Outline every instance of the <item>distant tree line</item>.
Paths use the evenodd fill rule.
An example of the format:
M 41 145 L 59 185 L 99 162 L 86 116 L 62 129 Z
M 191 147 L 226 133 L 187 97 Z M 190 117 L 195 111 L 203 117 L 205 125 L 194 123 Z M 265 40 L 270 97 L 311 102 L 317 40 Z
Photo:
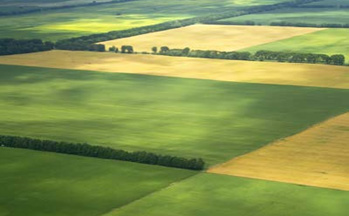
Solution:
M 286 26 L 305 27 L 313 27 L 324 28 L 322 27 L 331 28 L 349 28 L 349 24 L 340 24 L 328 23 L 318 24 L 312 23 L 308 23 L 290 22 L 283 21 L 279 22 L 272 22 L 268 24 L 271 26 Z M 224 25 L 251 25 L 253 26 L 258 25 L 263 25 L 263 24 L 252 21 L 247 20 L 245 21 L 222 21 L 216 20 L 218 21 L 213 21 L 205 22 L 205 24 Z
M 342 3 L 337 0 L 338 4 L 336 6 L 335 4 L 331 5 L 296 5 L 293 7 L 298 8 L 316 9 L 331 8 L 337 8 L 344 9 L 349 8 L 349 5 L 342 5 L 340 4 Z
M 39 39 L 23 40 L 9 39 L 11 38 L 5 39 L 7 38 L 3 39 L 0 39 L 0 55 L 7 55 L 25 53 L 37 52 L 51 50 L 54 48 L 54 43 L 50 42 L 43 42 L 43 41 Z
M 13 136 L 6 136 L 0 135 L 0 147 L 4 147 L 19 148 L 37 150 L 41 151 L 52 152 L 75 155 L 108 159 L 127 161 L 148 164 L 179 168 L 185 169 L 198 170 L 203 170 L 205 165 L 204 161 L 201 158 L 197 159 L 185 159 L 187 158 L 173 156 L 156 154 L 143 151 L 135 152 L 128 152 L 123 150 L 119 150 L 107 147 L 87 144 L 80 144 L 65 142 L 61 142 L 46 140 L 35 139 L 23 137 Z
M 304 27 L 317 27 L 322 28 L 320 27 L 333 28 L 349 28 L 349 24 L 343 24 L 325 23 L 321 24 L 309 23 L 300 23 L 290 22 L 283 21 L 279 22 L 272 22 L 271 21 L 270 26 L 287 26 Z
M 255 53 L 254 58 L 257 60 L 263 61 L 265 60 L 283 62 L 304 63 L 322 64 L 343 65 L 344 65 L 345 61 L 345 56 L 340 54 L 333 55 L 331 56 L 324 54 L 301 53 L 285 52 L 278 52 L 261 50 Z
M 75 4 L 66 5 L 50 7 L 44 7 L 28 8 L 24 8 L 18 7 L 18 9 L 14 11 L 0 11 L 0 16 L 18 15 L 21 14 L 35 13 L 38 12 L 54 10 L 67 9 L 81 7 L 95 6 L 100 5 L 107 4 L 120 3 L 132 1 L 138 1 L 136 0 L 113 0 L 106 2 L 98 2 L 94 0 L 91 0 L 91 3 L 87 3 Z
M 178 28 L 191 25 L 198 23 L 203 23 L 227 18 L 263 12 L 282 8 L 287 7 L 295 6 L 301 4 L 315 2 L 320 0 L 294 0 L 292 1 L 279 3 L 271 5 L 264 5 L 249 7 L 241 10 L 233 11 L 224 11 L 220 13 L 180 20 L 164 22 L 164 23 L 141 27 L 134 28 L 126 30 L 118 31 L 113 31 L 106 33 L 96 34 L 57 41 L 56 46 L 57 49 L 70 50 L 90 50 L 89 44 L 94 44 L 99 42 L 134 36 L 153 32 L 162 31 L 170 29 Z
M 190 48 L 180 49 L 171 49 L 166 46 L 161 47 L 159 52 L 154 52 L 154 46 L 152 50 L 154 54 L 170 56 L 180 56 L 202 58 L 224 59 L 237 60 L 262 61 L 274 61 L 281 62 L 302 63 L 323 64 L 340 65 L 344 65 L 345 61 L 345 56 L 340 54 L 330 56 L 325 54 L 300 53 L 292 52 L 280 52 L 260 50 L 253 54 L 249 52 L 238 52 L 234 51 L 230 52 L 210 50 L 190 50 Z

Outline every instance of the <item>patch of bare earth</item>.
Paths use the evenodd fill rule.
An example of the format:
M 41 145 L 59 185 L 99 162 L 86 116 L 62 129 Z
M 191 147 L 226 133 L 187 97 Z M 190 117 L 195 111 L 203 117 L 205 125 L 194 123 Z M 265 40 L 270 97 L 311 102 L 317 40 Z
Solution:
M 349 112 L 319 124 L 300 133 L 271 144 L 253 152 L 233 159 L 223 164 L 214 167 L 208 170 L 208 172 L 222 174 L 260 179 L 291 183 L 343 190 L 349 191 Z

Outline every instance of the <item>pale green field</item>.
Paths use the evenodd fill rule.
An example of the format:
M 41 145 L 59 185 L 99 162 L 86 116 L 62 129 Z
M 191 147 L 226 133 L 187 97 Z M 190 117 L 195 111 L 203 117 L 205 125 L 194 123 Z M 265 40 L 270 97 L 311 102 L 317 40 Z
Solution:
M 349 42 L 348 37 L 349 33 L 349 29 L 329 29 L 320 31 L 287 39 L 274 42 L 262 45 L 251 47 L 243 50 L 253 52 L 260 50 L 283 51 L 298 52 L 307 53 L 311 53 L 330 54 L 328 55 L 337 54 L 341 54 L 345 55 L 346 59 L 346 63 L 349 63 Z

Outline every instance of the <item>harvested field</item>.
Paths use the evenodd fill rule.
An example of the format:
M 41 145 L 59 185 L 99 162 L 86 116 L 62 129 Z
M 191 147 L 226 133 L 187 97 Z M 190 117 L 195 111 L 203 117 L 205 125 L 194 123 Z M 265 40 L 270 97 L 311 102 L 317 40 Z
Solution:
M 132 45 L 136 51 L 146 51 L 150 52 L 152 47 L 157 46 L 155 47 L 167 46 L 171 48 L 183 48 L 188 47 L 192 49 L 207 50 L 232 51 L 272 42 L 279 40 L 286 39 L 291 37 L 319 31 L 324 29 L 318 28 L 283 27 L 257 26 L 238 26 L 216 25 L 205 25 L 199 24 L 191 26 L 175 29 L 165 31 L 146 34 L 127 38 L 108 41 L 102 43 L 109 47 L 113 46 L 120 47 L 123 45 Z
M 126 55 L 110 53 L 81 52 L 63 51 L 51 51 L 44 52 L 0 57 L 0 64 L 6 64 L 45 67 L 53 68 L 74 69 L 108 72 L 117 72 L 143 74 L 151 75 L 215 80 L 225 81 L 244 82 L 274 84 L 309 86 L 340 88 L 349 89 L 349 67 L 324 65 L 300 64 L 265 62 L 238 61 L 210 59 L 188 58 L 147 55 Z
M 279 141 L 248 154 L 234 159 L 228 162 L 210 169 L 209 172 L 223 174 L 261 179 L 308 185 L 349 191 L 349 148 L 349 112 L 315 126 L 303 132 Z

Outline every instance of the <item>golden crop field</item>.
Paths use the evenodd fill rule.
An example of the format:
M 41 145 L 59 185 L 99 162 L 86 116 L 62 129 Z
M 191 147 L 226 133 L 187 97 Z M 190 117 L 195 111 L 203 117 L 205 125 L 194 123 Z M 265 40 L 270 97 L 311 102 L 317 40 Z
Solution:
M 109 47 L 113 46 L 120 47 L 123 45 L 132 45 L 137 52 L 146 51 L 151 52 L 151 48 L 155 46 L 157 47 L 166 46 L 173 48 L 183 48 L 188 47 L 192 49 L 205 50 L 232 51 L 238 50 L 254 46 L 272 42 L 322 30 L 323 28 L 284 27 L 264 26 L 239 26 L 217 25 L 208 25 L 198 24 L 192 26 L 152 33 L 126 38 L 108 41 L 101 43 Z
M 215 80 L 241 82 L 294 85 L 340 88 L 349 89 L 349 67 L 325 65 L 313 64 L 299 64 L 285 63 L 263 62 L 240 61 L 211 59 L 190 58 L 150 55 L 140 55 L 90 52 L 66 51 L 58 51 L 54 51 L 26 54 L 7 56 L 0 56 L 0 64 L 6 64 L 56 68 L 90 70 L 94 71 L 131 73 L 164 76 Z
M 218 166 L 212 168 L 207 172 L 268 180 L 315 186 L 349 191 L 349 142 L 349 113 L 345 113 L 313 127 L 293 136 L 278 141 L 251 153 L 238 157 Z

